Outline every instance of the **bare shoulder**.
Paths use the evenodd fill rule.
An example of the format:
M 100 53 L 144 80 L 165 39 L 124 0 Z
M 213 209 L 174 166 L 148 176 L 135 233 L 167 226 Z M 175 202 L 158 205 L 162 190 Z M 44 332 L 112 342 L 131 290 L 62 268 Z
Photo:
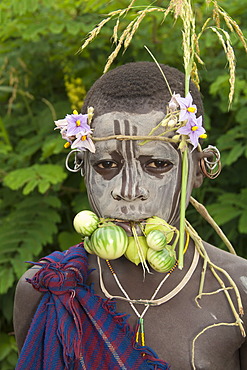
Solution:
M 218 266 L 224 268 L 227 272 L 231 274 L 233 278 L 238 278 L 245 277 L 247 282 L 247 259 L 241 257 L 220 249 L 213 246 L 207 243 L 204 243 L 206 249 L 208 254 L 212 261 L 214 263 Z M 247 293 L 247 284 L 246 285 L 244 284 Z
M 15 294 L 14 309 L 14 328 L 17 345 L 20 352 L 23 345 L 34 314 L 37 308 L 41 298 L 42 294 L 33 288 L 33 286 L 26 279 L 32 279 L 35 274 L 40 268 L 39 266 L 34 266 L 26 271 L 20 279 L 17 285 Z
M 204 243 L 206 249 L 209 256 L 213 263 L 222 268 L 228 273 L 238 287 L 243 303 L 246 314 L 247 317 L 247 259 L 241 257 L 215 247 L 209 244 Z

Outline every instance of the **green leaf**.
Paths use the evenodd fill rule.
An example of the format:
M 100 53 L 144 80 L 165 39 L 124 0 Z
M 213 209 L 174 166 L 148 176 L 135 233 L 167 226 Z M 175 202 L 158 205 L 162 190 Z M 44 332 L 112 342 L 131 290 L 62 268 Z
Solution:
M 66 250 L 70 247 L 77 244 L 81 243 L 82 240 L 80 236 L 74 232 L 70 232 L 64 231 L 65 232 L 61 232 L 58 237 L 59 245 L 60 249 L 62 250 Z
M 11 352 L 10 339 L 8 335 L 4 333 L 0 333 L 0 361 L 1 361 L 8 356 L 9 353 Z
M 238 228 L 240 233 L 247 234 L 247 210 L 245 210 L 241 215 L 239 221 Z
M 215 204 L 207 207 L 210 213 L 218 224 L 221 225 L 222 225 L 232 220 L 240 215 L 241 215 L 242 211 L 232 206 L 225 206 L 221 204 Z
M 26 253 L 24 254 L 15 256 L 12 261 L 13 270 L 18 277 L 22 276 L 27 269 L 28 267 L 27 263 L 24 262 L 31 260 L 33 255 L 30 251 L 28 254 L 25 250 Z
M 61 166 L 55 165 L 50 165 L 46 164 L 48 165 L 36 165 L 36 169 L 37 171 L 44 180 L 49 182 L 53 184 L 57 184 L 63 181 L 67 176 L 67 174 Z
M 14 279 L 14 275 L 12 269 L 5 267 L 1 267 L 0 272 L 0 294 L 6 293 L 11 286 L 13 285 Z
M 63 151 L 64 150 L 63 143 L 64 145 L 64 140 L 59 137 L 59 136 L 54 138 L 48 139 L 46 140 L 42 148 L 42 155 L 41 160 L 43 160 L 49 157 L 54 154 L 57 154 Z
M 81 29 L 81 27 L 80 23 L 74 22 L 76 21 L 70 21 L 72 22 L 68 22 L 66 23 L 66 27 L 67 29 L 69 34 L 74 35 L 80 34 L 79 33 Z
M 50 31 L 55 34 L 58 34 L 62 32 L 64 28 L 64 24 L 62 23 L 54 22 L 54 21 L 50 23 L 49 26 Z
M 53 235 L 57 233 L 57 224 L 61 219 L 57 209 L 61 204 L 59 200 L 53 196 L 42 196 L 39 194 L 34 194 L 15 204 L 15 209 L 10 211 L 5 217 L 1 219 L 0 230 L 0 254 L 2 263 L 1 268 L 2 270 L 6 269 L 12 273 L 11 277 L 16 276 L 20 277 L 27 268 L 24 262 L 27 260 L 35 260 L 37 255 L 41 252 L 43 246 L 53 241 Z M 13 284 L 13 279 L 9 279 L 9 283 Z M 7 286 L 6 282 L 3 283 Z M 6 256 L 8 257 L 6 261 Z
M 225 163 L 226 165 L 230 165 L 236 161 L 244 152 L 245 148 L 242 144 L 237 144 L 232 148 L 230 152 L 226 158 Z
M 228 205 L 229 205 L 236 208 L 236 207 L 240 209 L 244 207 L 245 202 L 247 199 L 245 201 L 245 196 L 244 192 L 241 192 L 241 195 L 234 193 L 225 193 L 219 196 L 218 199 L 219 203 L 221 203 L 221 206 Z
M 247 108 L 247 107 L 243 107 L 237 111 L 236 116 L 236 121 L 240 123 L 241 124 L 246 124 Z
M 36 186 L 40 184 L 39 183 L 40 181 L 38 179 L 34 178 L 30 180 L 26 185 L 23 190 L 23 194 L 26 195 L 33 191 Z
M 3 308 L 2 306 L 2 311 L 4 316 L 8 322 L 11 322 L 12 320 L 12 316 L 14 301 L 14 293 L 15 289 L 11 289 L 13 290 L 10 290 L 5 294 L 2 296 L 2 300 L 4 303 Z
M 38 9 L 39 5 L 39 1 L 37 0 L 26 0 L 27 8 L 28 11 L 30 12 L 34 12 Z
M 43 194 L 49 189 L 50 185 L 48 181 L 44 181 L 40 183 L 39 182 L 38 189 L 41 194 Z
M 9 187 L 10 189 L 15 190 L 19 189 L 20 188 L 27 182 L 31 181 L 33 177 L 33 169 L 31 168 L 23 168 L 25 169 L 21 169 L 15 170 L 6 175 L 4 179 L 4 185 Z
M 8 187 L 13 190 L 17 190 L 25 185 L 23 190 L 23 194 L 26 195 L 33 191 L 37 185 L 41 193 L 43 193 L 52 185 L 58 184 L 62 182 L 67 176 L 67 174 L 63 168 L 57 165 L 53 165 L 47 164 L 40 165 L 36 164 L 31 167 L 19 169 L 11 172 L 5 176 L 4 181 L 4 185 Z

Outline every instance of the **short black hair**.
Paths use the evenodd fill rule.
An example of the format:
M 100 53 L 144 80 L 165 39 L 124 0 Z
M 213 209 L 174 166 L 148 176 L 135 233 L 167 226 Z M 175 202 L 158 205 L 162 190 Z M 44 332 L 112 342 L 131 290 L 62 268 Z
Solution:
M 124 111 L 132 113 L 145 113 L 152 110 L 158 110 L 166 113 L 167 105 L 171 98 L 170 93 L 164 78 L 155 62 L 135 62 L 125 64 L 110 71 L 103 75 L 93 84 L 86 97 L 82 109 L 82 113 L 86 113 L 89 106 L 94 107 L 94 117 L 113 111 Z M 170 87 L 172 93 L 178 93 L 184 98 L 185 82 L 185 77 L 183 73 L 175 68 L 166 65 L 160 64 Z M 198 112 L 196 116 L 203 115 L 203 107 L 200 92 L 194 84 L 190 82 L 190 91 L 194 102 L 197 106 Z M 146 108 L 146 112 L 144 110 L 144 104 Z

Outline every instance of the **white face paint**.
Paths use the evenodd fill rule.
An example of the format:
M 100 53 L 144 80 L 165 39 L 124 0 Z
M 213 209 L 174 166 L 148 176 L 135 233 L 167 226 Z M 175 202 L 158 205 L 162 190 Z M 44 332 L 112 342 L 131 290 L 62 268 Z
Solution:
M 181 159 L 180 154 L 170 142 L 151 141 L 143 145 L 139 145 L 139 141 L 129 140 L 120 141 L 114 140 L 96 142 L 96 152 L 85 154 L 85 175 L 89 199 L 93 209 L 100 216 L 128 220 L 138 221 L 155 215 L 164 219 L 170 223 L 174 223 L 178 219 L 181 172 Z M 148 135 L 152 128 L 156 126 L 164 117 L 164 112 L 153 111 L 147 114 L 140 114 L 120 112 L 111 112 L 98 117 L 94 121 L 94 137 L 102 137 L 121 134 L 126 135 Z

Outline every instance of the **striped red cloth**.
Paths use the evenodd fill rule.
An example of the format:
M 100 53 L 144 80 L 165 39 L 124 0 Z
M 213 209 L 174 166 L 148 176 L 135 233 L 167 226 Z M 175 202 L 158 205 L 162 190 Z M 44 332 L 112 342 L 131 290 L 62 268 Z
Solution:
M 64 252 L 55 252 L 43 259 L 47 263 L 32 263 L 41 266 L 32 280 L 27 280 L 36 289 L 44 293 L 34 317 L 18 361 L 16 370 L 60 370 L 64 369 L 107 370 L 114 370 L 123 369 L 127 370 L 142 369 L 169 369 L 167 363 L 158 359 L 156 354 L 148 347 L 142 347 L 135 343 L 135 335 L 126 322 L 126 316 L 115 312 L 115 303 L 97 296 L 86 283 L 89 272 L 87 255 L 81 243 Z

